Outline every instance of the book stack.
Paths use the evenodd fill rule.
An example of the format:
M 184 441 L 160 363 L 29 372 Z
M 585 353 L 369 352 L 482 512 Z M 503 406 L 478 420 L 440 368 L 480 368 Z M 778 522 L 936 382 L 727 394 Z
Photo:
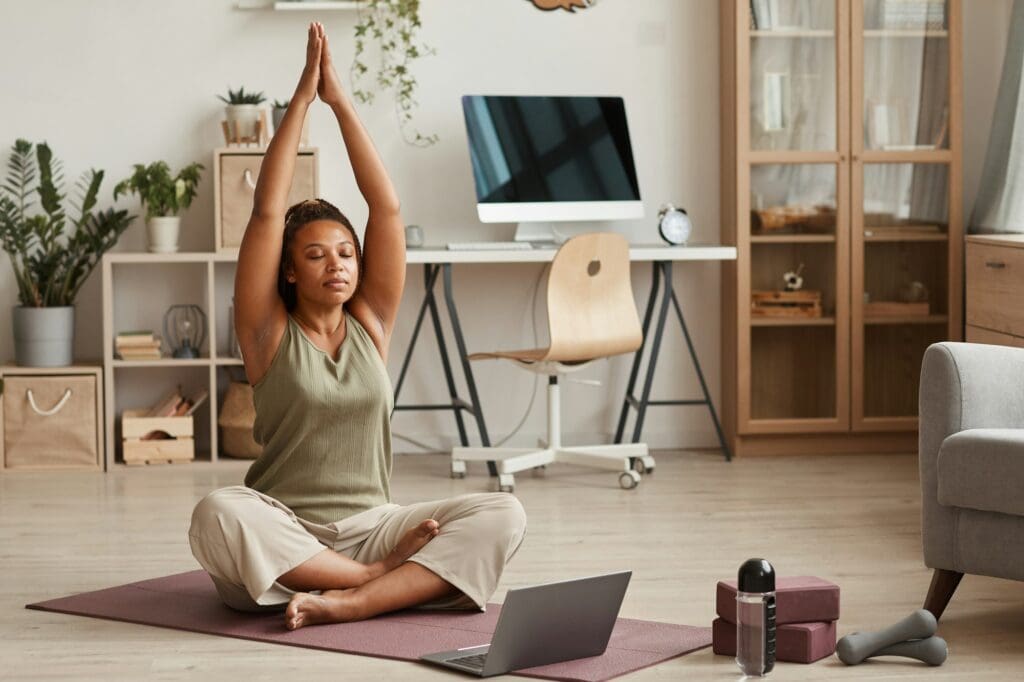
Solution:
M 181 396 L 180 387 L 166 394 L 159 402 L 153 404 L 146 413 L 145 417 L 164 417 L 187 416 L 193 414 L 196 408 L 206 400 L 208 393 L 205 389 L 201 390 L 193 396 L 188 398 Z
M 833 654 L 836 646 L 836 622 L 839 617 L 839 587 L 831 582 L 809 576 L 776 579 L 776 658 L 781 662 L 811 663 Z M 712 624 L 714 654 L 736 656 L 736 599 L 737 581 L 718 582 L 716 594 L 716 610 L 718 617 Z
M 884 0 L 882 15 L 882 24 L 885 29 L 915 29 L 938 30 L 945 28 L 945 0 Z
M 148 360 L 161 358 L 161 341 L 159 336 L 154 336 L 151 330 L 135 330 L 118 333 L 115 339 L 115 348 L 120 358 L 124 360 Z

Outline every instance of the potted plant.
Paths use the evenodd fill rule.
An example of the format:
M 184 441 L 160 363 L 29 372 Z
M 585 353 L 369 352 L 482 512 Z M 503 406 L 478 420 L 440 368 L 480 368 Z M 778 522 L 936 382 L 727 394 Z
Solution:
M 74 318 L 74 302 L 80 288 L 106 251 L 111 248 L 136 217 L 123 210 L 94 210 L 105 171 L 92 169 L 82 175 L 77 184 L 77 197 L 66 202 L 78 213 L 72 220 L 63 205 L 68 197 L 64 192 L 60 165 L 45 142 L 35 145 L 23 139 L 17 139 L 9 159 L 7 179 L 0 189 L 0 242 L 11 261 L 18 290 L 19 305 L 12 310 L 16 361 L 19 365 L 43 367 L 72 365 Z M 41 210 L 31 211 L 37 195 Z M 67 233 L 69 220 L 75 230 Z
M 279 128 L 285 114 L 290 103 L 290 99 L 288 99 L 281 101 L 275 99 L 273 103 L 272 114 L 273 131 L 276 133 Z
M 149 165 L 135 164 L 132 175 L 118 183 L 114 190 L 114 199 L 125 193 L 138 194 L 146 210 L 148 246 L 149 252 L 168 253 L 177 252 L 180 223 L 179 212 L 189 207 L 196 194 L 196 189 L 203 166 L 198 163 L 189 164 L 173 177 L 167 164 L 162 160 Z
M 260 106 L 265 100 L 263 92 L 256 93 L 252 92 L 245 92 L 244 87 L 240 87 L 237 91 L 232 91 L 229 86 L 227 99 L 221 95 L 217 97 L 228 105 L 225 110 L 229 128 L 232 128 L 235 139 L 256 138 L 256 124 L 260 117 Z
M 380 51 L 380 63 L 375 75 L 376 85 L 385 90 L 393 87 L 395 95 L 395 105 L 401 131 L 406 142 L 414 146 L 429 146 L 439 141 L 436 134 L 426 136 L 416 130 L 408 131 L 408 125 L 412 118 L 412 111 L 417 105 L 414 95 L 417 83 L 411 69 L 411 62 L 422 57 L 436 54 L 436 50 L 422 43 L 417 44 L 417 32 L 420 28 L 420 0 L 364 0 L 355 6 L 359 15 L 355 26 L 354 55 L 350 71 L 353 84 L 353 95 L 362 102 L 369 103 L 374 99 L 374 92 L 359 85 L 360 78 L 370 70 L 363 61 L 367 40 L 376 41 Z

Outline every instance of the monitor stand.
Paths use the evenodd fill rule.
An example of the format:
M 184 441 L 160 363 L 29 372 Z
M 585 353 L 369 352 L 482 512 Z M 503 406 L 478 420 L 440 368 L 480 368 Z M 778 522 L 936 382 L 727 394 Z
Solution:
M 533 243 L 540 243 L 561 244 L 571 235 L 566 235 L 563 231 L 558 229 L 558 224 L 554 222 L 520 222 L 517 225 L 514 237 L 514 241 L 525 241 Z

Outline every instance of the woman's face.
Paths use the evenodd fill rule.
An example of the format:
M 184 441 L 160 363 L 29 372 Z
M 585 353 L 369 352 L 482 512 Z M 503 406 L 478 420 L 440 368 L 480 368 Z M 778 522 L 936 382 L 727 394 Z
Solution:
M 288 281 L 295 284 L 298 298 L 325 305 L 340 305 L 350 299 L 355 290 L 359 275 L 355 243 L 351 232 L 339 222 L 324 219 L 312 221 L 299 229 L 294 236 L 291 248 L 291 266 L 285 271 Z

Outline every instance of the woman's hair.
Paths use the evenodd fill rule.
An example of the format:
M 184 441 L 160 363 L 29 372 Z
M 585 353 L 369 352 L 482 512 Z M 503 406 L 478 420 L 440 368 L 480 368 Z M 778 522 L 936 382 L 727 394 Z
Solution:
M 337 207 L 322 199 L 309 199 L 291 206 L 286 212 L 281 257 L 278 274 L 278 292 L 289 312 L 293 310 L 297 302 L 296 285 L 287 281 L 286 272 L 287 267 L 292 265 L 291 249 L 295 235 L 306 224 L 318 220 L 332 220 L 340 223 L 346 227 L 352 236 L 359 273 L 354 291 L 357 290 L 362 279 L 362 256 L 359 238 L 349 220 Z

